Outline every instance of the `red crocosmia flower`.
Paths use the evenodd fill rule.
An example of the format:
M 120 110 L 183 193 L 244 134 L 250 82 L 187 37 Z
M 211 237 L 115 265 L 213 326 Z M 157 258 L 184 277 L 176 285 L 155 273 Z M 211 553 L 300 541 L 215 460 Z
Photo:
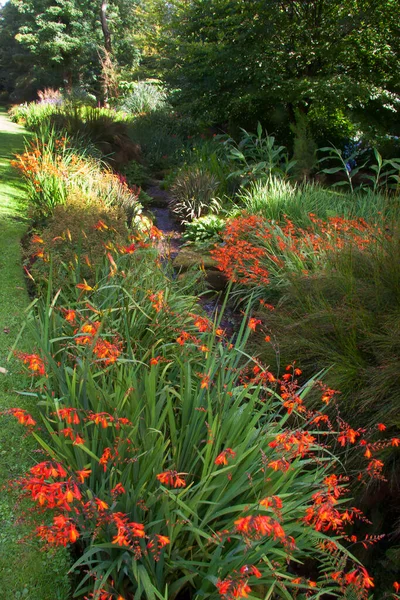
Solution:
M 39 526 L 36 531 L 39 537 L 51 545 L 57 546 L 60 545 L 65 546 L 69 543 L 75 543 L 79 537 L 79 533 L 75 525 L 71 519 L 61 515 L 53 517 L 53 525 L 49 526 Z
M 237 531 L 247 537 L 253 537 L 256 539 L 269 535 L 273 536 L 273 539 L 279 539 L 284 540 L 286 536 L 282 527 L 277 520 L 265 515 L 257 515 L 255 516 L 249 516 L 240 518 L 234 522 Z
M 12 415 L 17 419 L 20 424 L 27 426 L 32 426 L 36 425 L 36 422 L 32 417 L 27 411 L 23 409 L 13 408 L 14 409 L 9 409 L 7 412 Z
M 118 531 L 112 542 L 113 544 L 117 544 L 121 546 L 131 546 L 134 538 L 138 537 L 143 539 L 145 535 L 144 525 L 134 522 L 130 522 L 128 517 L 126 514 L 119 512 L 120 513 L 115 513 L 110 517 L 117 527 Z
M 78 478 L 78 479 L 80 483 L 84 483 L 85 479 L 90 476 L 91 472 L 92 472 L 91 469 L 84 469 L 76 471 Z
M 161 548 L 169 544 L 170 544 L 170 539 L 166 536 L 156 534 L 158 535 L 156 535 L 158 543 Z
M 122 484 L 120 483 L 119 483 L 112 489 L 111 490 L 111 494 L 112 496 L 116 496 L 122 494 L 124 494 L 126 491 Z
M 381 431 L 385 431 L 387 426 L 382 423 L 378 423 L 377 426 L 378 430 Z
M 394 446 L 398 447 L 400 444 L 400 438 L 392 438 L 391 443 L 392 446 Z
M 171 486 L 175 488 L 180 487 L 186 487 L 186 481 L 176 472 L 178 471 L 171 470 L 161 473 L 156 476 L 159 481 L 164 485 Z
M 38 235 L 36 234 L 32 236 L 31 241 L 33 243 L 43 244 L 44 242 L 44 240 Z
M 133 243 L 131 244 L 126 246 L 122 246 L 120 250 L 122 254 L 132 254 L 135 252 L 136 248 L 135 244 Z
M 76 317 L 76 311 L 72 309 L 64 309 L 63 311 L 64 313 L 64 317 L 66 321 L 71 323 L 75 323 Z
M 395 590 L 396 593 L 399 593 L 400 591 L 400 582 L 399 584 L 396 580 L 393 584 L 393 586 Z
M 257 331 L 256 330 L 257 325 L 261 324 L 262 321 L 260 319 L 250 318 L 248 323 L 248 327 L 253 331 Z
M 224 596 L 224 595 L 228 594 L 233 582 L 230 578 L 225 580 L 221 580 L 217 581 L 216 586 L 220 595 Z
M 85 279 L 84 278 L 83 282 L 76 285 L 77 288 L 82 290 L 85 291 L 93 291 L 93 288 L 89 285 L 87 283 Z
M 159 363 L 160 359 L 160 357 L 154 357 L 150 359 L 149 363 L 151 366 L 155 366 Z
M 222 451 L 217 457 L 214 461 L 216 465 L 227 465 L 228 463 L 227 457 L 229 456 L 233 458 L 236 456 L 236 452 L 234 452 L 231 448 L 227 448 L 227 449 Z
M 245 565 L 241 567 L 240 572 L 241 574 L 250 576 L 251 575 L 255 576 L 256 578 L 260 578 L 262 577 L 262 573 L 260 572 L 258 568 L 253 565 Z
M 101 220 L 99 220 L 94 226 L 95 229 L 100 231 L 104 230 L 108 230 L 109 229 L 107 225 Z
M 247 583 L 247 581 L 239 581 L 234 589 L 232 594 L 234 599 L 235 598 L 239 599 L 242 598 L 247 598 L 249 593 L 251 592 L 251 588 L 250 587 Z
M 112 454 L 110 448 L 105 448 L 101 457 L 99 460 L 99 464 L 102 465 L 103 465 L 104 471 L 105 472 L 107 467 L 107 463 L 111 460 L 112 456 Z
M 108 504 L 104 501 L 98 498 L 95 498 L 95 500 L 97 507 L 100 512 L 102 512 L 108 509 L 109 508 Z
M 21 353 L 17 355 L 28 368 L 32 373 L 32 374 L 41 376 L 45 375 L 45 370 L 44 361 L 36 354 L 31 354 Z
M 69 424 L 79 424 L 80 420 L 76 409 L 72 408 L 60 408 L 57 413 L 60 419 L 64 420 Z
M 47 461 L 43 461 L 45 462 L 39 463 L 30 469 L 30 473 L 36 477 L 43 477 L 44 479 L 55 478 L 66 478 L 67 474 L 63 467 L 58 463 L 54 463 Z
M 210 375 L 198 373 L 198 375 L 201 379 L 200 389 L 207 389 L 209 388 L 210 380 Z

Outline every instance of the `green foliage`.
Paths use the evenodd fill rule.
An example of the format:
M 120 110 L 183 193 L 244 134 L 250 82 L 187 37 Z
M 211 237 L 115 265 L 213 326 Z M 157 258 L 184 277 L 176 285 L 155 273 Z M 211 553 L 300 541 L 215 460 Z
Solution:
M 129 93 L 123 100 L 120 106 L 122 110 L 132 114 L 141 114 L 165 108 L 167 101 L 167 94 L 161 83 L 156 80 L 147 80 L 134 83 Z
M 384 190 L 392 189 L 399 190 L 400 176 L 400 159 L 396 158 L 384 160 L 376 148 L 373 149 L 373 156 L 375 163 L 371 164 L 367 157 L 361 153 L 356 149 L 349 156 L 345 157 L 342 150 L 333 146 L 318 149 L 321 152 L 330 153 L 318 160 L 319 164 L 326 161 L 337 162 L 336 166 L 322 169 L 321 172 L 329 175 L 343 173 L 343 179 L 332 184 L 333 187 L 342 186 L 349 186 L 349 192 L 354 193 L 355 189 L 353 183 L 353 179 L 357 178 L 357 175 L 365 169 L 373 172 L 370 174 L 363 173 L 360 178 L 369 181 L 374 193 Z M 362 188 L 362 182 L 359 187 Z M 356 162 L 356 166 L 352 165 Z
M 312 443 L 312 457 L 299 454 L 284 473 L 267 465 L 279 457 L 273 443 L 277 435 L 291 431 L 287 412 L 281 412 L 282 398 L 266 385 L 243 385 L 242 375 L 256 364 L 245 352 L 250 330 L 246 313 L 233 345 L 217 332 L 218 325 L 191 313 L 196 299 L 157 266 L 154 251 L 147 249 L 117 258 L 117 269 L 110 283 L 108 264 L 97 275 L 97 284 L 90 294 L 90 310 L 75 286 L 66 284 L 55 297 L 39 300 L 31 317 L 31 327 L 46 363 L 47 385 L 39 392 L 45 428 L 51 434 L 48 442 L 35 432 L 35 439 L 75 478 L 77 470 L 88 469 L 88 476 L 80 487 L 82 500 L 74 504 L 73 518 L 79 530 L 82 555 L 75 564 L 84 570 L 77 596 L 100 589 L 148 598 L 176 598 L 186 593 L 195 597 L 218 598 L 216 583 L 237 573 L 245 565 L 258 565 L 262 577 L 249 579 L 254 597 L 264 598 L 267 593 L 283 599 L 300 588 L 298 583 L 292 584 L 293 570 L 310 560 L 324 564 L 318 584 L 327 592 L 338 593 L 338 586 L 326 576 L 345 565 L 348 555 L 337 539 L 330 567 L 325 566 L 326 554 L 321 543 L 328 536 L 305 523 L 304 517 L 334 460 L 321 444 Z M 146 538 L 131 546 L 117 543 L 114 517 L 122 514 L 144 526 Z M 241 516 L 260 515 L 275 528 L 269 535 L 243 535 L 237 525 Z M 73 427 L 85 440 L 75 445 L 64 436 L 63 408 L 76 409 L 80 422 Z M 96 343 L 104 340 L 115 343 L 122 354 L 110 365 L 96 355 Z M 171 470 L 178 473 L 185 483 L 182 488 L 160 482 L 156 476 Z M 93 343 L 80 343 L 76 328 L 97 324 Z M 85 417 L 94 414 L 112 419 L 105 428 Z M 308 424 L 297 414 L 294 429 L 300 436 Z M 106 503 L 106 509 L 84 512 L 96 499 Z M 75 309 L 76 323 L 69 323 L 64 317 L 65 309 Z M 226 465 L 218 463 L 218 455 L 228 448 L 231 452 Z M 99 463 L 105 450 L 117 451 L 113 460 Z M 319 595 L 304 580 L 301 585 L 316 599 Z M 158 535 L 167 536 L 169 541 L 163 549 L 156 540 Z M 270 498 L 273 507 L 262 507 L 261 499 Z M 122 484 L 124 493 L 115 493 L 116 484 Z M 176 334 L 186 339 L 183 350 Z M 283 508 L 273 510 L 278 497 Z M 309 393 L 306 385 L 300 395 Z
M 121 172 L 126 177 L 127 183 L 130 187 L 134 186 L 143 187 L 147 183 L 149 179 L 149 175 L 148 171 L 145 166 L 138 162 L 134 160 L 122 167 Z
M 221 232 L 223 231 L 225 224 L 225 220 L 217 215 L 210 214 L 208 215 L 193 219 L 191 222 L 186 223 L 183 235 L 184 240 L 194 243 L 199 247 L 210 246 L 221 241 Z
M 301 365 L 308 374 L 316 369 L 328 369 L 325 379 L 329 386 L 340 391 L 339 401 L 340 411 L 344 418 L 351 418 L 354 425 L 366 427 L 383 421 L 396 432 L 400 425 L 397 397 L 399 377 L 398 345 L 400 289 L 399 257 L 400 247 L 398 231 L 396 229 L 390 237 L 381 236 L 370 248 L 361 252 L 354 247 L 349 247 L 346 251 L 334 252 L 327 255 L 324 269 L 310 277 L 299 274 L 293 277 L 279 304 L 279 308 L 269 315 L 269 325 L 279 347 L 281 364 L 301 356 Z
M 309 179 L 317 164 L 317 145 L 311 134 L 310 128 L 310 124 L 306 117 L 299 112 L 296 116 L 296 124 L 291 127 L 292 130 L 295 135 L 293 143 L 293 159 L 295 162 L 293 171 L 297 180 L 305 180 Z
M 190 143 L 189 141 L 197 129 L 192 119 L 184 118 L 173 112 L 163 111 L 157 110 L 147 114 L 137 116 L 129 125 L 129 130 L 131 138 L 139 144 L 145 160 L 148 166 L 155 171 L 180 165 L 185 161 L 185 155 L 189 153 Z
M 225 149 L 226 159 L 236 166 L 236 170 L 230 173 L 229 177 L 238 178 L 243 186 L 258 180 L 264 181 L 277 176 L 286 177 L 295 165 L 295 161 L 289 161 L 285 146 L 276 146 L 274 136 L 264 135 L 262 127 L 259 122 L 256 134 L 242 130 L 241 142 L 237 143 L 230 137 L 221 136 Z
M 347 218 L 363 218 L 370 222 L 381 222 L 388 218 L 390 222 L 399 217 L 399 201 L 397 197 L 383 193 L 375 193 L 369 188 L 350 194 L 337 191 L 312 183 L 295 184 L 289 181 L 273 178 L 268 183 L 259 182 L 255 183 L 238 195 L 232 214 L 236 211 L 244 208 L 248 213 L 255 215 L 261 215 L 267 219 L 280 223 L 285 215 L 297 225 L 305 228 L 311 225 L 309 214 L 312 213 L 324 220 L 333 216 L 341 216 Z
M 50 117 L 56 110 L 56 106 L 49 104 L 32 102 L 28 104 L 15 105 L 9 110 L 10 117 L 13 121 L 26 127 L 27 130 L 32 131 L 37 131 L 44 123 L 48 122 Z
M 206 170 L 199 167 L 185 167 L 179 172 L 171 189 L 171 193 L 172 197 L 169 203 L 170 208 L 175 215 L 184 223 L 188 222 L 212 212 L 217 212 L 220 208 L 220 203 L 215 196 L 219 183 L 214 176 Z
M 74 96 L 74 101 L 82 102 L 82 94 L 77 98 L 76 89 L 85 90 L 86 99 L 96 97 L 95 104 L 100 97 L 107 97 L 109 82 L 108 62 L 104 60 L 105 49 L 118 79 L 133 78 L 132 70 L 136 67 L 140 52 L 134 39 L 137 26 L 137 12 L 138 0 L 110 0 L 94 10 L 93 3 L 88 0 L 59 0 L 55 3 L 50 0 L 10 0 L 0 11 L 0 80 L 13 99 L 18 101 L 35 99 L 37 90 L 46 87 L 65 88 L 70 96 Z
M 159 30 L 152 34 L 163 60 L 160 64 L 165 79 L 178 90 L 179 106 L 193 114 L 201 114 L 209 122 L 225 123 L 227 119 L 241 125 L 252 126 L 259 119 L 272 131 L 287 135 L 290 123 L 295 122 L 296 108 L 307 112 L 321 107 L 331 114 L 340 109 L 351 115 L 357 123 L 364 113 L 363 125 L 368 122 L 367 113 L 378 127 L 384 122 L 393 127 L 398 118 L 396 114 L 400 90 L 395 75 L 399 52 L 397 25 L 400 16 L 398 4 L 392 0 L 359 3 L 354 0 L 317 0 L 282 3 L 256 0 L 210 0 L 207 4 L 202 0 L 178 0 L 170 4 L 157 2 Z

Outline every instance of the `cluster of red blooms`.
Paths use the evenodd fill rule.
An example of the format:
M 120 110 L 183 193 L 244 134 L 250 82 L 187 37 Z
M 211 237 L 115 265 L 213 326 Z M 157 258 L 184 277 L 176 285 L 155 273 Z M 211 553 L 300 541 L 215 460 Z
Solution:
M 211 252 L 211 256 L 217 261 L 218 268 L 225 273 L 230 280 L 234 282 L 239 282 L 247 284 L 252 283 L 261 283 L 265 285 L 269 284 L 269 272 L 263 266 L 263 261 L 265 253 L 264 249 L 249 242 L 246 238 L 251 232 L 265 229 L 265 222 L 261 217 L 255 216 L 249 216 L 230 220 L 224 230 L 224 245 L 215 249 Z
M 244 537 L 252 539 L 260 539 L 266 536 L 272 536 L 274 540 L 279 540 L 284 543 L 288 539 L 282 526 L 278 520 L 263 514 L 258 515 L 242 517 L 234 522 L 236 531 L 244 536 Z M 291 545 L 294 540 L 290 540 Z
M 341 571 L 335 572 L 331 574 L 331 578 L 339 584 L 342 591 L 345 595 L 347 589 L 357 590 L 359 600 L 367 600 L 370 591 L 374 586 L 373 580 L 364 567 L 361 566 L 354 569 L 350 572 L 346 574 Z
M 156 476 L 159 481 L 164 485 L 171 487 L 177 488 L 186 486 L 186 482 L 184 478 L 180 476 L 183 474 L 178 472 L 174 470 L 170 470 L 161 473 Z
M 21 424 L 28 427 L 32 427 L 36 425 L 36 422 L 32 417 L 26 410 L 17 408 L 6 409 L 5 414 L 10 414 L 16 418 L 20 424 Z
M 37 354 L 18 353 L 17 355 L 20 360 L 25 364 L 30 371 L 31 371 L 32 375 L 40 376 L 44 376 L 46 373 L 45 368 L 45 364 L 42 358 Z
M 352 517 L 348 511 L 341 512 L 337 506 L 339 497 L 345 492 L 344 488 L 340 486 L 340 479 L 334 474 L 325 478 L 324 483 L 325 489 L 317 491 L 312 497 L 313 503 L 306 511 L 305 522 L 313 526 L 318 531 L 326 532 L 331 530 L 335 532 L 343 533 L 344 523 L 351 521 Z
M 281 227 L 259 216 L 242 215 L 229 221 L 223 235 L 223 244 L 215 248 L 211 253 L 219 269 L 224 272 L 231 281 L 247 285 L 269 285 L 272 267 L 284 268 L 285 264 L 285 253 L 289 256 L 294 254 L 307 264 L 308 257 L 312 255 L 317 260 L 322 259 L 327 252 L 344 248 L 348 245 L 354 245 L 362 251 L 375 240 L 374 234 L 381 233 L 380 229 L 367 223 L 362 219 L 347 219 L 339 217 L 330 217 L 325 221 L 310 213 L 312 227 L 308 230 L 295 226 L 291 220 L 285 216 Z

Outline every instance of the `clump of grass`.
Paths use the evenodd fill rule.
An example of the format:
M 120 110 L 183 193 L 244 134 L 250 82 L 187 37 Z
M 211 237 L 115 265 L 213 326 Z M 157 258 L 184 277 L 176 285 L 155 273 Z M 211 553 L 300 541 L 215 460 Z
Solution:
M 393 220 L 397 218 L 400 210 L 399 197 L 392 194 L 381 193 L 366 189 L 352 194 L 325 188 L 315 183 L 296 184 L 279 178 L 272 178 L 267 182 L 256 182 L 248 189 L 243 191 L 238 197 L 238 205 L 250 214 L 256 214 L 280 223 L 285 215 L 297 225 L 303 227 L 310 226 L 311 222 L 309 216 L 310 212 L 323 219 L 335 216 L 340 216 L 347 219 L 362 218 L 370 222 L 382 222 L 386 219 Z

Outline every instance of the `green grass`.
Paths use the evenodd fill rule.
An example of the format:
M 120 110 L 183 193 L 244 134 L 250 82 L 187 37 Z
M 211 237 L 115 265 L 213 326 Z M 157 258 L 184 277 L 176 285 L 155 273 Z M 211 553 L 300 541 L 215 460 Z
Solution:
M 9 489 L 8 482 L 17 478 L 34 462 L 35 445 L 31 439 L 24 436 L 20 426 L 14 418 L 2 416 L 0 423 L 0 486 L 2 490 L 0 497 L 0 587 L 2 600 L 15 600 L 21 598 L 28 600 L 66 600 L 69 596 L 69 585 L 66 573 L 68 569 L 68 559 L 65 551 L 51 553 L 41 552 L 38 543 L 29 537 L 33 524 L 27 513 L 28 506 L 19 504 L 17 494 Z M 15 359 L 6 360 L 23 323 L 24 310 L 29 303 L 21 262 L 20 240 L 27 228 L 26 206 L 24 202 L 24 190 L 22 182 L 9 164 L 13 153 L 23 150 L 25 130 L 10 122 L 4 109 L 0 108 L 0 367 L 7 369 L 7 374 L 0 373 L 0 411 L 10 407 L 21 406 L 36 415 L 35 403 L 16 396 L 15 390 L 25 389 L 28 383 Z M 18 345 L 20 349 L 30 349 L 30 340 L 25 336 Z

